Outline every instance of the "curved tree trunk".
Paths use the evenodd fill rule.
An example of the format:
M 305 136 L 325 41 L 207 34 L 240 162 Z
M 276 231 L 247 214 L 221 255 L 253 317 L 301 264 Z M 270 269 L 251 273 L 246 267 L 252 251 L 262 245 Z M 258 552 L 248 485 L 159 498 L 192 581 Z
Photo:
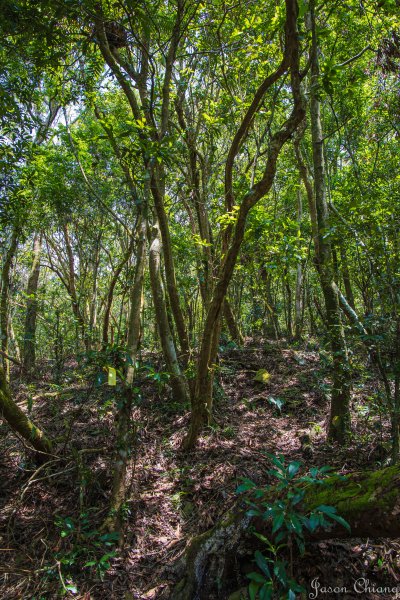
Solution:
M 318 531 L 314 539 L 327 539 L 341 537 L 386 537 L 395 538 L 400 536 L 400 464 L 373 472 L 354 473 L 344 480 L 334 476 L 326 481 L 326 485 L 309 487 L 304 498 L 304 512 L 309 511 L 322 504 L 335 506 L 339 515 L 349 523 L 351 532 L 339 525 L 327 530 Z M 228 589 L 223 583 L 231 579 L 241 557 L 248 556 L 256 549 L 257 538 L 249 533 L 250 519 L 240 507 L 236 506 L 230 511 L 210 530 L 194 538 L 189 542 L 183 559 L 176 565 L 175 572 L 180 580 L 170 596 L 171 600 L 205 600 L 217 593 L 219 588 Z M 267 536 L 271 533 L 269 522 L 254 522 L 257 531 Z M 268 496 L 273 503 L 275 495 L 272 491 Z
M 226 250 L 205 320 L 197 366 L 195 391 L 192 400 L 191 424 L 188 433 L 183 442 L 183 447 L 188 450 L 195 445 L 202 427 L 209 418 L 207 407 L 211 405 L 211 400 L 208 395 L 212 387 L 210 383 L 215 358 L 213 350 L 220 321 L 224 300 L 229 286 L 244 237 L 248 214 L 261 198 L 267 194 L 271 188 L 275 177 L 278 158 L 284 145 L 292 136 L 304 119 L 305 112 L 300 91 L 299 56 L 299 42 L 297 28 L 298 7 L 296 0 L 286 0 L 285 51 L 282 61 L 278 68 L 261 83 L 236 133 L 230 149 L 225 168 L 225 197 L 227 213 L 232 212 L 234 203 L 232 175 L 234 161 L 263 98 L 270 87 L 283 76 L 286 71 L 290 71 L 292 91 L 294 101 L 292 111 L 288 119 L 270 140 L 268 155 L 264 171 L 259 181 L 253 185 L 243 197 L 234 224 L 226 229 Z
M 126 70 L 126 64 L 116 49 L 110 48 L 104 27 L 104 17 L 100 5 L 96 5 L 95 29 L 100 50 L 106 62 L 111 69 L 126 96 L 135 119 L 140 120 L 143 116 L 147 123 L 153 125 L 146 130 L 139 133 L 143 143 L 143 153 L 144 165 L 148 161 L 145 148 L 149 142 L 158 143 L 166 134 L 168 129 L 170 108 L 170 88 L 173 68 L 178 47 L 182 37 L 184 3 L 179 0 L 177 4 L 176 18 L 169 44 L 166 50 L 166 60 L 163 79 L 161 83 L 161 93 L 158 99 L 161 105 L 161 116 L 159 128 L 155 124 L 151 108 L 150 98 L 155 90 L 147 90 L 148 80 L 149 58 L 146 43 L 142 45 L 138 51 L 141 57 L 141 68 L 140 79 L 136 78 L 131 69 Z M 152 169 L 151 182 L 151 191 L 157 216 L 163 248 L 167 292 L 169 297 L 180 344 L 184 365 L 189 359 L 189 343 L 183 314 L 180 304 L 175 275 L 175 267 L 167 215 L 165 205 L 164 164 L 159 164 Z M 136 94 L 135 87 L 139 93 L 139 99 Z
M 7 382 L 4 370 L 0 366 L 0 417 L 7 422 L 11 429 L 21 436 L 25 441 L 37 451 L 37 460 L 40 461 L 46 458 L 46 456 L 52 452 L 52 443 L 39 428 L 35 426 L 25 414 L 12 399 L 10 389 Z

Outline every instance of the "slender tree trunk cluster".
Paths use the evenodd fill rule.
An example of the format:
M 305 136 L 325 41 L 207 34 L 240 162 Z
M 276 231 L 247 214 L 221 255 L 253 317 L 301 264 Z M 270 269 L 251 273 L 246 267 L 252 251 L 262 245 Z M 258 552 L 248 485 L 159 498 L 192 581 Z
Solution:
M 29 152 L 13 161 L 22 168 L 13 202 L 25 197 L 21 190 L 26 187 L 37 210 L 32 227 L 26 228 L 22 211 L 13 208 L 2 249 L 0 307 L 1 358 L 0 415 L 41 457 L 53 452 L 54 446 L 13 401 L 8 384 L 12 362 L 28 380 L 37 374 L 38 318 L 43 319 L 58 383 L 62 382 L 62 367 L 68 351 L 80 357 L 126 352 L 126 360 L 120 372 L 123 399 L 117 409 L 112 498 L 104 527 L 113 530 L 121 522 L 135 437 L 134 411 L 139 349 L 144 338 L 151 339 L 152 349 L 161 350 L 168 393 L 184 408 L 190 406 L 190 420 L 181 448 L 193 451 L 205 426 L 212 424 L 214 380 L 224 337 L 241 346 L 249 335 L 286 339 L 297 344 L 311 336 L 328 341 L 331 385 L 328 438 L 344 445 L 350 434 L 351 373 L 345 317 L 362 341 L 380 380 L 390 415 L 393 463 L 398 459 L 400 412 L 400 315 L 398 224 L 388 202 L 375 217 L 378 249 L 374 258 L 360 237 L 368 235 L 368 209 L 383 180 L 380 149 L 399 134 L 393 122 L 379 143 L 368 175 L 357 162 L 361 136 L 353 138 L 346 117 L 358 103 L 351 101 L 344 112 L 329 90 L 344 67 L 364 57 L 369 46 L 335 66 L 326 58 L 327 48 L 337 57 L 336 41 L 325 46 L 320 24 L 333 17 L 314 1 L 284 0 L 273 15 L 268 7 L 244 21 L 235 7 L 208 7 L 179 0 L 168 7 L 168 17 L 150 4 L 136 11 L 128 3 L 84 5 L 80 19 L 69 7 L 53 20 L 69 41 L 67 56 L 77 53 L 76 38 L 83 37 L 82 62 L 61 85 L 72 82 L 88 94 L 81 106 L 69 105 L 63 87 L 63 119 L 48 146 L 46 139 L 60 106 L 50 94 L 48 118 L 34 114 Z M 374 65 L 385 77 L 375 77 L 378 90 L 398 57 L 393 41 L 380 46 Z M 32 253 L 20 259 L 24 296 L 13 293 L 14 265 L 22 247 L 33 242 Z M 341 166 L 344 180 L 355 195 L 354 208 L 331 176 Z M 47 301 L 39 303 L 42 279 L 46 280 Z M 23 326 L 12 316 L 23 308 Z M 246 46 L 254 47 L 254 56 L 248 58 Z M 239 66 L 233 68 L 237 43 Z M 371 66 L 366 63 L 359 69 L 365 74 Z M 341 22 L 333 7 L 334 24 Z M 206 22 L 211 36 L 203 36 Z M 338 141 L 326 148 L 337 133 Z M 383 330 L 389 341 L 381 343 Z
M 24 335 L 24 345 L 23 364 L 26 374 L 31 377 L 34 373 L 36 360 L 36 325 L 38 306 L 37 296 L 40 270 L 40 261 L 42 238 L 41 234 L 36 234 L 34 238 L 33 247 L 33 256 L 30 274 L 29 275 L 26 291 L 27 300 L 26 305 L 25 330 Z

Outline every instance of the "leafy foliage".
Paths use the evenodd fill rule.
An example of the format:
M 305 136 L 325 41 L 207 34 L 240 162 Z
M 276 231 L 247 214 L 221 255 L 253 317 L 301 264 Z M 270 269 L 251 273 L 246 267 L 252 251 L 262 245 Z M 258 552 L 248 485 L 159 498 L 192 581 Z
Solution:
M 246 493 L 245 502 L 249 507 L 246 514 L 251 517 L 257 517 L 271 525 L 271 540 L 259 531 L 254 533 L 266 548 L 267 555 L 257 550 L 254 555 L 255 561 L 261 572 L 250 573 L 248 577 L 251 581 L 249 585 L 250 598 L 270 599 L 276 596 L 294 599 L 296 594 L 305 590 L 293 578 L 293 544 L 295 543 L 301 555 L 305 552 L 306 532 L 314 533 L 319 529 L 329 529 L 333 524 L 338 523 L 350 531 L 348 523 L 338 514 L 334 506 L 320 505 L 313 509 L 306 511 L 302 504 L 308 486 L 324 486 L 324 479 L 333 471 L 328 465 L 320 468 L 312 467 L 307 475 L 298 476 L 301 466 L 300 461 L 293 461 L 286 465 L 283 456 L 268 455 L 274 468 L 267 470 L 267 475 L 277 481 L 273 484 L 259 487 L 251 480 L 247 479 L 235 490 L 239 494 Z M 290 562 L 281 557 L 283 549 L 289 549 Z M 277 498 L 273 501 L 269 500 L 270 493 Z

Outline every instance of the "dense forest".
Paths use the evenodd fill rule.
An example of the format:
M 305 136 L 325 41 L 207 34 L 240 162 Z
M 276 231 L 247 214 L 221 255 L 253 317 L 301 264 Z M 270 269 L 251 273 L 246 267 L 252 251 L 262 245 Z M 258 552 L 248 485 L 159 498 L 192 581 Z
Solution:
M 400 175 L 400 4 L 398 0 L 2 0 L 0 17 L 0 595 L 3 600 L 48 598 L 181 600 L 311 598 L 400 598 Z

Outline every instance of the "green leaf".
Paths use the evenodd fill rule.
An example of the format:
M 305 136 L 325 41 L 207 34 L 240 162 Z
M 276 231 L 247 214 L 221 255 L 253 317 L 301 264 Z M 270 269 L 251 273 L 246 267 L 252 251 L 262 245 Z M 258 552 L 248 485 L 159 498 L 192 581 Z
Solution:
M 268 396 L 268 401 L 272 404 L 281 412 L 285 402 L 283 399 L 270 396 L 269 398 Z
M 262 584 L 265 582 L 265 577 L 259 573 L 255 572 L 252 572 L 246 575 L 250 580 Z
M 312 533 L 315 531 L 319 524 L 319 517 L 316 513 L 311 513 L 310 517 L 305 521 L 305 524 L 308 530 Z
M 334 520 L 340 524 L 344 527 L 350 532 L 351 532 L 351 528 L 349 524 L 345 519 L 340 516 L 336 514 L 332 514 L 331 513 L 330 518 Z
M 303 529 L 301 521 L 295 513 L 291 513 L 290 516 L 290 523 L 292 528 L 295 532 L 297 535 L 302 536 L 303 534 Z
M 265 536 L 257 532 L 254 532 L 254 535 L 259 539 L 269 546 L 270 546 L 271 543 L 270 542 Z
M 269 578 L 271 578 L 271 574 L 266 560 L 264 556 L 260 551 L 256 551 L 254 555 L 257 565 L 265 575 Z
M 275 541 L 279 543 L 280 542 L 287 539 L 287 532 L 285 531 L 281 531 L 276 535 L 275 540 Z
M 65 586 L 65 589 L 69 591 L 73 594 L 77 594 L 78 592 L 78 590 L 76 586 L 72 584 L 69 584 Z
M 299 5 L 298 19 L 300 20 L 305 16 L 308 6 L 306 1 L 304 0 L 300 0 Z
M 250 581 L 252 582 L 249 585 L 249 592 L 250 600 L 256 600 L 257 593 L 260 587 L 260 585 L 254 581 Z
M 323 474 L 327 473 L 331 471 L 332 471 L 332 467 L 330 466 L 324 465 L 326 466 L 321 467 L 319 470 L 320 473 Z
M 273 591 L 272 582 L 268 582 L 263 585 L 259 591 L 259 596 L 260 600 L 271 600 L 273 596 Z
M 257 509 L 253 508 L 246 511 L 246 515 L 250 517 L 259 516 L 261 515 L 261 512 Z
M 244 479 L 242 484 L 238 486 L 236 490 L 236 494 L 239 494 L 247 491 L 256 487 L 256 484 L 252 481 L 249 479 Z
M 99 538 L 101 542 L 118 542 L 120 538 L 120 536 L 119 532 L 112 532 L 103 535 Z
M 302 538 L 297 536 L 296 537 L 296 542 L 299 549 L 300 555 L 303 556 L 305 552 L 305 545 Z
M 290 463 L 287 470 L 288 472 L 288 474 L 291 479 L 296 475 L 299 470 L 301 466 L 301 462 L 297 461 L 294 461 Z
M 293 507 L 303 500 L 305 493 L 305 492 L 306 491 L 302 490 L 293 495 L 291 498 L 291 503 Z
M 281 453 L 281 455 L 272 457 L 272 462 L 280 471 L 284 471 L 285 466 L 284 465 L 284 457 Z
M 109 560 L 112 558 L 115 558 L 115 552 L 111 552 L 104 555 L 100 558 L 99 563 L 109 566 L 110 564 Z
M 262 516 L 263 520 L 267 520 L 271 517 L 273 513 L 273 509 L 272 507 L 268 507 L 267 510 L 265 510 Z
M 97 565 L 97 561 L 96 560 L 92 560 L 87 562 L 84 564 L 84 567 L 90 567 L 95 566 Z
M 285 518 L 285 514 L 282 512 L 280 512 L 274 517 L 273 522 L 272 533 L 276 533 L 281 527 L 283 523 Z
M 285 564 L 281 561 L 276 561 L 274 565 L 274 573 L 276 577 L 283 586 L 286 587 L 288 582 L 288 578 Z
M 334 507 L 329 505 L 319 505 L 316 509 L 316 510 L 328 515 L 331 516 L 331 515 L 336 513 L 337 511 L 338 510 Z

